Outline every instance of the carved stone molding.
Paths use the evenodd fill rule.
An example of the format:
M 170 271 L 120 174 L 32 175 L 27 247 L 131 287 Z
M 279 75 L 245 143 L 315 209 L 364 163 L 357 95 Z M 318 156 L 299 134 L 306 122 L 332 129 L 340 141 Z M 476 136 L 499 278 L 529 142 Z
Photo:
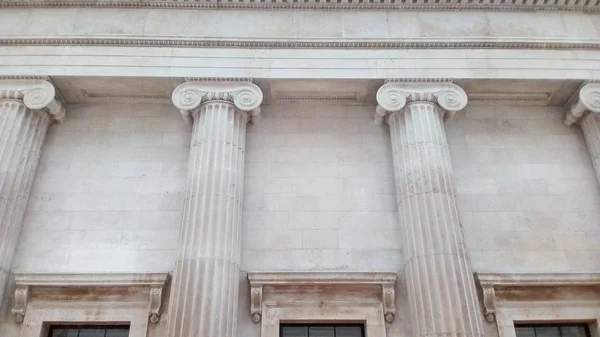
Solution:
M 260 105 L 263 99 L 263 94 L 259 87 L 252 83 L 248 82 L 208 82 L 190 81 L 179 85 L 174 91 L 172 95 L 172 100 L 175 106 L 180 110 L 185 121 L 191 125 L 192 119 L 191 112 L 199 107 L 203 103 L 210 101 L 224 101 L 232 103 L 238 110 L 248 113 L 249 121 L 256 123 L 260 117 Z
M 149 0 L 136 1 L 130 0 L 103 0 L 99 1 L 79 0 L 1 0 L 0 7 L 107 7 L 130 8 L 179 8 L 202 9 L 309 9 L 379 10 L 388 9 L 411 10 L 454 11 L 473 10 L 496 11 L 514 11 L 551 10 L 575 11 L 594 12 L 599 10 L 600 5 L 595 1 L 581 2 L 533 2 L 525 0 L 518 0 L 511 2 L 499 2 L 491 0 L 483 0 L 475 2 L 464 0 L 456 0 L 441 2 L 435 2 L 424 0 L 408 1 L 404 0 L 380 2 L 342 0 L 333 2 L 323 2 L 316 0 L 308 0 L 289 2 L 278 0 L 262 1 L 242 0 L 233 2 L 225 0 L 213 0 L 195 1 L 175 0 L 171 1 Z
M 564 122 L 568 125 L 574 124 L 580 121 L 588 113 L 600 113 L 600 83 L 587 83 L 581 87 L 576 97 L 567 111 Z
M 64 36 L 59 38 L 49 37 L 6 37 L 0 38 L 0 45 L 5 46 L 121 46 L 144 47 L 210 48 L 239 48 L 262 49 L 523 49 L 546 50 L 569 50 L 573 49 L 590 50 L 600 50 L 600 40 L 557 40 L 550 39 L 468 38 L 454 39 L 450 40 L 441 38 L 398 39 L 380 41 L 364 40 L 340 41 L 306 40 L 258 40 L 227 39 L 221 40 L 216 39 L 172 38 L 119 38 Z
M 65 120 L 66 114 L 65 110 L 59 99 L 57 99 L 57 94 L 53 85 L 49 81 L 38 79 L 2 79 L 0 82 L 0 99 L 12 99 L 21 101 L 30 109 L 45 112 L 53 121 L 61 122 Z
M 466 107 L 468 99 L 464 90 L 456 84 L 450 83 L 438 83 L 434 82 L 428 83 L 412 83 L 388 82 L 379 88 L 376 97 L 378 105 L 374 114 L 375 122 L 378 123 L 385 121 L 390 114 L 401 110 L 408 104 L 412 102 L 431 102 L 440 106 L 445 112 L 445 119 L 451 118 L 455 112 L 459 111 Z
M 519 307 L 528 302 L 536 302 L 540 298 L 544 298 L 544 304 L 552 306 L 560 306 L 560 302 L 571 303 L 575 303 L 571 300 L 560 300 L 561 294 L 572 294 L 578 291 L 587 292 L 586 287 L 593 286 L 597 287 L 600 286 L 600 273 L 579 274 L 575 273 L 541 274 L 485 274 L 477 273 L 476 278 L 482 291 L 483 314 L 488 322 L 494 322 L 499 309 L 504 306 L 511 306 L 511 300 L 519 303 Z M 553 293 L 554 302 L 546 295 L 550 289 Z M 593 301 L 598 301 L 599 299 L 589 298 Z M 519 297 L 517 300 L 515 296 Z
M 263 303 L 266 293 L 276 293 L 290 287 L 301 288 L 306 290 L 317 289 L 324 287 L 335 286 L 338 291 L 342 291 L 346 287 L 351 288 L 357 292 L 362 288 L 378 287 L 381 295 L 379 299 L 383 308 L 383 315 L 386 322 L 393 323 L 396 314 L 395 297 L 395 291 L 394 287 L 396 279 L 396 273 L 392 273 L 330 272 L 256 272 L 247 274 L 251 289 L 250 294 L 251 297 L 250 312 L 253 322 L 257 323 L 261 321 Z
M 35 297 L 30 296 L 32 287 L 37 290 L 52 289 L 52 295 L 63 295 L 78 289 L 87 288 L 103 288 L 103 293 L 110 294 L 121 294 L 123 289 L 135 288 L 140 290 L 145 289 L 149 289 L 148 303 L 148 315 L 151 323 L 158 323 L 161 314 L 163 290 L 169 279 L 169 274 L 55 274 L 42 274 L 14 273 L 16 287 L 12 312 L 15 316 L 15 321 L 19 323 L 23 322 L 29 301 L 35 301 Z M 76 301 L 76 296 L 70 296 L 72 301 Z

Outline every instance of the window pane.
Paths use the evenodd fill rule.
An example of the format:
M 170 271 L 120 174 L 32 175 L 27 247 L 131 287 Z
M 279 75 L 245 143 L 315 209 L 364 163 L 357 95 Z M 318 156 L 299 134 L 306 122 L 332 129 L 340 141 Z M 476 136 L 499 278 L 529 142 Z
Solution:
M 560 331 L 562 335 L 562 337 L 585 337 L 588 335 L 587 334 L 585 326 L 560 326 Z
M 54 329 L 52 335 L 52 337 L 78 337 L 78 329 Z
M 362 331 L 361 327 L 356 326 L 354 327 L 336 327 L 336 336 L 334 337 L 362 337 Z
M 323 327 L 310 327 L 309 330 L 309 337 L 335 337 L 334 333 L 334 329 L 333 326 L 327 326 Z
M 79 337 L 105 337 L 105 335 L 106 329 L 99 329 L 96 328 L 92 329 L 80 329 L 79 333 Z
M 128 337 L 129 335 L 129 330 L 127 329 L 108 329 L 106 335 L 106 337 Z
M 515 327 L 517 337 L 535 337 L 535 332 L 533 327 Z
M 308 327 L 304 326 L 300 327 L 292 326 L 284 326 L 282 329 L 282 336 L 280 337 L 308 337 Z
M 549 327 L 535 327 L 535 329 L 536 337 L 560 337 L 560 331 L 558 326 L 551 326 Z

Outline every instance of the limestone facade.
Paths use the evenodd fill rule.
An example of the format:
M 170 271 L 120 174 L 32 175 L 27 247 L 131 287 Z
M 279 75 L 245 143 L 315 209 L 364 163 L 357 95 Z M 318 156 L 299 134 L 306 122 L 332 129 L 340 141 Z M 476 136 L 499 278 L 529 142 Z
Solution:
M 156 0 L 56 1 L 51 2 L 0 0 L 0 177 L 0 337 L 46 337 L 51 326 L 127 324 L 133 337 L 277 337 L 282 323 L 359 323 L 369 337 L 516 337 L 515 324 L 587 323 L 591 337 L 599 337 L 600 299 L 600 2 L 575 2 L 417 1 L 353 2 L 160 1 Z

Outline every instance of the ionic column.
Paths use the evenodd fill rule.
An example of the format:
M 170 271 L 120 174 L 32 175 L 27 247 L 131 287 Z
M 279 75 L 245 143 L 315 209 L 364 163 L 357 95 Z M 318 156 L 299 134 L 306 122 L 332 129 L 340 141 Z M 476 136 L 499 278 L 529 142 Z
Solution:
M 405 274 L 414 336 L 466 337 L 471 336 L 483 336 L 483 329 L 474 281 L 459 215 L 448 146 L 444 129 L 444 120 L 467 105 L 467 96 L 461 88 L 451 83 L 386 83 L 378 90 L 377 99 L 376 121 L 387 121 L 390 127 L 399 219 L 405 260 Z
M 222 83 L 188 82 L 176 87 L 172 97 L 174 103 L 181 111 L 185 119 L 193 123 L 192 137 L 188 167 L 184 211 L 169 308 L 168 337 L 236 337 L 241 236 L 242 192 L 243 185 L 246 124 L 259 116 L 263 94 L 256 85 L 249 83 Z
M 565 122 L 568 125 L 579 123 L 583 131 L 584 136 L 596 175 L 598 181 L 600 182 L 600 95 L 600 83 L 591 83 L 583 86 L 579 91 L 578 98 L 566 113 Z
M 0 303 L 5 289 L 22 224 L 27 203 L 37 167 L 42 147 L 48 127 L 53 121 L 62 121 L 65 117 L 65 110 L 59 101 L 55 97 L 55 90 L 52 84 L 44 80 L 0 80 Z

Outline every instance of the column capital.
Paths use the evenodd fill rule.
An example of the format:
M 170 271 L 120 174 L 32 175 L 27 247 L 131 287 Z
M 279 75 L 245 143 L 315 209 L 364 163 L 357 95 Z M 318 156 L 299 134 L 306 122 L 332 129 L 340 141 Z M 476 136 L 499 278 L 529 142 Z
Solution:
M 570 107 L 566 113 L 565 120 L 564 119 L 565 124 L 570 125 L 574 124 L 580 121 L 583 117 L 589 113 L 600 113 L 600 83 L 587 83 L 579 91 L 577 99 Z
M 45 112 L 53 121 L 61 122 L 65 120 L 66 114 L 65 110 L 62 104 L 56 97 L 56 92 L 54 86 L 49 82 L 45 80 L 27 79 L 4 79 L 0 81 L 0 99 L 20 100 L 28 108 L 32 110 L 39 110 Z
M 263 95 L 261 89 L 256 85 L 250 82 L 220 82 L 198 81 L 189 81 L 180 85 L 173 91 L 172 100 L 175 106 L 179 108 L 185 121 L 191 124 L 192 122 L 191 112 L 197 108 L 203 103 L 211 101 L 224 101 L 232 103 L 239 110 L 248 113 L 249 121 L 253 122 L 257 122 L 260 116 L 260 105 L 263 99 Z
M 374 116 L 376 123 L 380 123 L 386 120 L 388 115 L 401 110 L 408 104 L 412 102 L 431 102 L 439 106 L 445 113 L 445 119 L 451 118 L 455 112 L 462 110 L 467 104 L 468 99 L 464 90 L 459 86 L 449 82 L 433 83 L 413 83 L 389 82 L 380 87 L 377 93 L 376 97 L 378 105 Z

